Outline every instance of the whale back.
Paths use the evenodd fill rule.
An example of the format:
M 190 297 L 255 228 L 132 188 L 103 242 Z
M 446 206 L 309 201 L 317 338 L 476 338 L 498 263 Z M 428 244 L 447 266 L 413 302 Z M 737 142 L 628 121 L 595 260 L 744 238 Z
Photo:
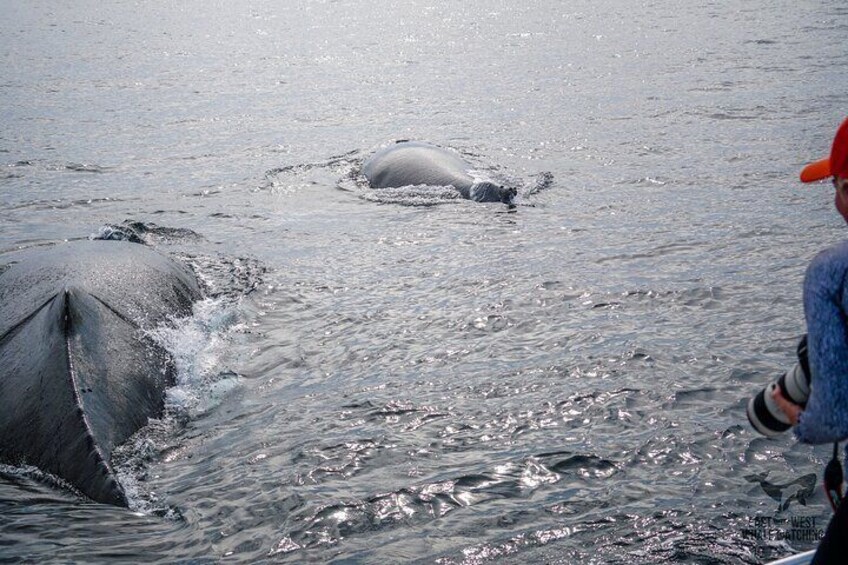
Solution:
M 92 294 L 135 323 L 147 327 L 159 324 L 170 316 L 190 314 L 192 303 L 201 295 L 196 279 L 186 267 L 143 245 L 120 241 L 90 241 L 86 240 L 53 246 L 45 249 L 36 248 L 23 251 L 14 256 L 14 263 L 0 275 L 0 336 L 59 292 L 72 285 Z
M 470 189 L 475 180 L 468 174 L 469 165 L 453 152 L 446 149 L 419 142 L 400 142 L 379 151 L 366 161 L 363 167 L 363 173 L 372 188 L 387 188 L 419 185 L 440 186 L 453 186 L 461 191 Z
M 31 464 L 64 480 L 95 501 L 126 506 L 127 498 L 110 465 L 112 451 L 164 409 L 164 390 L 173 382 L 174 370 L 168 353 L 146 336 L 143 328 L 153 327 L 170 317 L 189 315 L 192 302 L 201 296 L 195 280 L 184 267 L 141 245 L 119 242 L 83 242 L 63 245 L 47 250 L 24 253 L 21 261 L 0 275 L 0 454 L 0 459 L 11 464 Z

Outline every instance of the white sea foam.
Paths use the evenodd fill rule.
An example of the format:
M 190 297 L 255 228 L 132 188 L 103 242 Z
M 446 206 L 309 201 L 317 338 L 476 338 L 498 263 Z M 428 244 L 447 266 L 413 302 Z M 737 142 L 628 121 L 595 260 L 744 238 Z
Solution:
M 238 314 L 237 305 L 228 299 L 207 299 L 195 303 L 191 317 L 174 320 L 169 324 L 162 325 L 148 332 L 154 341 L 168 351 L 174 361 L 177 375 L 175 385 L 166 391 L 166 409 L 170 414 L 194 417 L 204 413 L 218 405 L 228 392 L 238 385 L 240 377 L 223 366 L 223 358 L 232 335 L 242 327 Z
M 154 341 L 169 352 L 175 364 L 176 378 L 174 385 L 166 390 L 164 418 L 153 420 L 113 453 L 113 465 L 126 494 L 131 509 L 142 514 L 154 514 L 170 519 L 180 519 L 181 515 L 178 509 L 168 504 L 167 497 L 161 497 L 146 484 L 149 465 L 159 458 L 161 452 L 176 441 L 185 421 L 202 415 L 218 406 L 229 393 L 239 385 L 242 377 L 226 368 L 226 357 L 232 337 L 242 329 L 237 302 L 223 298 L 207 299 L 195 303 L 192 316 L 173 320 L 147 332 Z

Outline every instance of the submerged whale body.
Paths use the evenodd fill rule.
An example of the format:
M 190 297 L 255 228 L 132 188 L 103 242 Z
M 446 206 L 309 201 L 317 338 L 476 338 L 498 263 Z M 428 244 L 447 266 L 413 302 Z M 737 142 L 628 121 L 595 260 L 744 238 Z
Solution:
M 164 389 L 173 382 L 174 370 L 168 353 L 145 336 L 144 331 L 177 316 L 188 316 L 200 293 L 196 279 L 187 268 L 142 245 L 116 241 L 82 241 L 22 252 L 18 261 L 0 275 L 0 462 L 32 465 L 61 478 L 95 501 L 126 506 L 127 497 L 110 464 L 112 450 L 164 410 Z
M 488 181 L 477 181 L 468 171 L 472 168 L 455 153 L 446 149 L 421 142 L 403 141 L 385 148 L 377 152 L 364 163 L 362 171 L 372 188 L 394 188 L 416 185 L 443 186 L 454 186 L 464 198 L 481 202 L 502 202 L 511 204 L 518 191 L 512 187 L 507 187 Z

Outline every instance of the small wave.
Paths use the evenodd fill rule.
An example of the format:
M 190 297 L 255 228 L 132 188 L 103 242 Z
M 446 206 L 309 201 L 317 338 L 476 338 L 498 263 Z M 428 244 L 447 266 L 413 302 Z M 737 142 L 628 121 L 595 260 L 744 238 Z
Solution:
M 675 290 L 638 289 L 612 293 L 591 293 L 587 292 L 575 297 L 571 294 L 567 295 L 581 300 L 582 305 L 592 309 L 608 309 L 613 310 L 641 303 L 653 303 L 674 304 L 686 307 L 712 308 L 725 299 L 725 292 L 723 288 L 718 286 L 706 286 Z M 555 283 L 543 283 L 551 286 Z
M 508 462 L 493 469 L 377 494 L 364 499 L 350 499 L 303 510 L 295 514 L 304 514 L 295 529 L 282 538 L 271 551 L 270 555 L 288 554 L 295 551 L 336 544 L 347 538 L 373 531 L 431 522 L 463 508 L 494 503 L 502 499 L 527 497 L 537 490 L 565 481 L 575 488 L 607 479 L 619 470 L 617 464 L 594 455 L 569 452 L 557 452 L 532 456 L 520 461 Z
M 475 543 L 456 552 L 448 552 L 434 561 L 440 565 L 467 565 L 493 562 L 502 563 L 661 563 L 684 562 L 727 563 L 752 563 L 751 557 L 756 549 L 756 540 L 727 533 L 743 528 L 738 517 L 728 514 L 692 522 L 692 512 L 683 510 L 659 510 L 647 515 L 619 512 L 603 509 L 604 515 L 593 515 L 588 507 L 597 503 L 591 502 L 579 511 L 594 517 L 575 524 L 544 526 L 484 543 Z M 774 558 L 791 549 L 783 542 L 775 543 Z M 556 514 L 562 511 L 554 506 L 549 512 Z
M 206 297 L 236 300 L 253 292 L 261 285 L 267 269 L 263 264 L 254 259 L 246 257 L 237 257 L 194 255 L 187 255 L 180 258 L 191 266 L 197 277 Z
M 452 186 L 436 186 L 419 185 L 394 188 L 385 188 L 373 189 L 369 187 L 357 191 L 359 197 L 369 201 L 387 204 L 395 204 L 407 206 L 433 206 L 462 200 L 462 196 L 457 189 Z
M 318 162 L 310 162 L 276 167 L 265 172 L 265 183 L 256 190 L 269 190 L 276 193 L 284 193 L 295 192 L 291 187 L 306 187 L 315 184 L 330 183 L 340 175 L 349 176 L 352 170 L 362 163 L 362 158 L 358 149 L 338 155 L 332 156 L 325 160 Z M 328 172 L 333 176 L 327 177 Z
M 307 163 L 284 166 L 272 169 L 266 172 L 266 177 L 297 171 L 306 171 L 318 168 L 327 168 L 333 166 L 345 164 L 358 160 L 356 157 L 359 153 L 358 149 L 339 155 L 330 157 L 327 160 L 315 163 Z
M 5 464 L 0 464 L 0 478 L 15 484 L 28 493 L 30 500 L 40 499 L 58 499 L 70 496 L 76 499 L 87 499 L 84 495 L 72 485 L 62 479 L 33 466 L 27 465 L 16 466 Z
M 650 259 L 670 255 L 693 252 L 711 244 L 707 239 L 702 241 L 680 242 L 675 242 L 657 246 L 650 250 L 631 253 L 623 253 L 601 257 L 595 261 L 598 264 L 603 264 L 611 262 L 624 262 L 637 260 Z
M 110 168 L 99 165 L 90 163 L 81 163 L 71 162 L 63 163 L 47 162 L 40 160 L 22 159 L 5 166 L 13 168 L 32 167 L 50 171 L 68 171 L 77 172 L 98 173 L 107 172 Z
M 90 173 L 102 173 L 107 171 L 109 167 L 103 167 L 99 165 L 87 163 L 69 163 L 64 166 L 66 170 L 75 172 Z
M 744 44 L 763 45 L 774 45 L 779 44 L 779 41 L 770 39 L 757 39 L 755 40 L 748 40 L 744 41 Z
M 22 201 L 14 204 L 10 204 L 4 211 L 9 212 L 30 209 L 34 211 L 51 210 L 64 210 L 79 207 L 97 206 L 103 204 L 112 204 L 126 200 L 113 197 L 104 197 L 100 198 L 91 198 L 67 200 L 59 199 L 41 199 Z
M 156 243 L 169 242 L 176 240 L 203 240 L 202 236 L 192 230 L 185 228 L 175 228 L 159 226 L 153 223 L 127 220 L 118 225 L 108 224 L 101 227 L 96 234 L 91 234 L 88 239 L 97 240 L 117 240 L 152 245 Z
M 554 182 L 554 174 L 548 171 L 544 171 L 537 174 L 527 186 L 527 188 L 524 192 L 525 195 L 529 196 L 550 188 Z

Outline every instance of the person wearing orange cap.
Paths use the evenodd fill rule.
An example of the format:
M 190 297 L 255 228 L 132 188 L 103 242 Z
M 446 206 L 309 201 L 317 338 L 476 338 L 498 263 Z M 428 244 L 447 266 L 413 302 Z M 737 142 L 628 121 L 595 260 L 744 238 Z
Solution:
M 836 190 L 835 204 L 838 211 L 848 222 L 848 194 L 844 187 L 848 181 L 848 119 L 846 119 L 839 128 L 834 139 L 830 156 L 810 164 L 803 169 L 800 175 L 801 181 L 807 183 L 821 180 L 831 176 Z
M 848 439 L 848 240 L 824 250 L 813 259 L 806 271 L 803 290 L 804 308 L 807 330 L 807 349 L 811 378 L 810 392 L 806 405 L 802 407 L 788 399 L 778 385 L 772 397 L 794 427 L 794 434 L 800 442 L 813 444 L 834 443 L 834 453 L 838 442 Z M 848 563 L 848 500 L 841 502 L 841 470 L 838 466 L 838 460 L 835 456 L 825 473 L 825 487 L 836 511 L 818 548 L 812 563 Z M 835 208 L 848 223 L 848 118 L 837 129 L 829 156 L 806 166 L 799 176 L 804 183 L 831 178 L 835 189 Z M 835 473 L 836 477 L 829 479 L 827 473 Z

